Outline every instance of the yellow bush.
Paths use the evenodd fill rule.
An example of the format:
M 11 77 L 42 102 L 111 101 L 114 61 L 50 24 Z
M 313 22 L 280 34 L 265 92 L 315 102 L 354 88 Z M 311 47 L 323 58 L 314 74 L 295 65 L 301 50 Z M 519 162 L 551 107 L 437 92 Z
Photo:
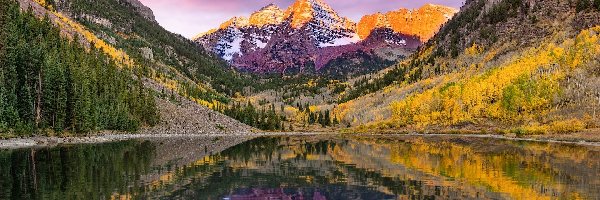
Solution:
M 528 126 L 523 126 L 525 127 L 518 129 L 512 131 L 516 133 L 518 134 L 516 135 L 537 135 L 548 134 L 550 130 L 548 129 L 550 129 L 548 125 L 532 125 Z
M 582 121 L 578 119 L 571 119 L 569 120 L 555 121 L 549 124 L 541 125 L 538 124 L 526 126 L 514 130 L 512 131 L 516 133 L 522 135 L 534 135 L 554 133 L 563 134 L 578 132 L 583 130 L 586 128 L 586 124 Z
M 571 120 L 560 121 L 556 121 L 550 124 L 550 131 L 553 133 L 572 133 L 581 131 L 585 129 L 586 128 L 586 124 L 580 120 L 578 119 L 569 119 Z

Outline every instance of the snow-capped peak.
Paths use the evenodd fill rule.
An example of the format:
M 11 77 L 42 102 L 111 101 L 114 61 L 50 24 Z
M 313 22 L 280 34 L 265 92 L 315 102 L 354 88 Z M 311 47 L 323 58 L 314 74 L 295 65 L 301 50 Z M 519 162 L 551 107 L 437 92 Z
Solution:
M 312 38 L 316 45 L 321 46 L 325 46 L 344 43 L 349 43 L 340 41 L 353 41 L 355 33 L 356 24 L 349 19 L 344 17 L 340 17 L 329 5 L 320 0 L 297 0 L 294 4 L 287 8 L 285 15 L 291 27 L 299 31 L 304 31 Z
M 266 25 L 276 25 L 282 23 L 284 20 L 284 11 L 277 6 L 273 4 L 270 4 L 266 6 L 255 12 L 250 16 L 249 21 L 250 25 L 258 27 L 262 27 Z
M 285 11 L 285 16 L 291 20 L 291 24 L 293 28 L 299 28 L 303 26 L 312 21 L 316 23 L 321 24 L 328 27 L 332 29 L 351 29 L 355 27 L 355 23 L 351 21 L 347 18 L 340 17 L 329 5 L 320 0 L 298 0 Z

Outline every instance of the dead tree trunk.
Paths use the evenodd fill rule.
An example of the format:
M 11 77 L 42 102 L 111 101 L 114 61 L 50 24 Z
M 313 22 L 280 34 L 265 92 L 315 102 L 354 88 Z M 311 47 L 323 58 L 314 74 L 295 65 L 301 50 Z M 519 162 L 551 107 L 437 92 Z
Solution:
M 40 128 L 39 127 L 41 120 L 41 109 L 42 91 L 42 73 L 41 68 L 38 74 L 38 78 L 36 90 L 36 115 L 35 119 L 36 127 Z

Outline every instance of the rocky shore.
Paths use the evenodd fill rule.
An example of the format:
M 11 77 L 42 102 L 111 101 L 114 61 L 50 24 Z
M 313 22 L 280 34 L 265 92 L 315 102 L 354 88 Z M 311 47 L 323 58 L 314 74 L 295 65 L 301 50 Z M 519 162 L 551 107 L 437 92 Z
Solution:
M 90 144 L 112 142 L 135 139 L 158 140 L 172 139 L 173 140 L 180 139 L 199 140 L 228 137 L 243 138 L 245 140 L 263 136 L 290 136 L 294 135 L 299 136 L 314 135 L 335 134 L 333 133 L 326 133 L 310 132 L 304 133 L 292 132 L 280 133 L 258 132 L 256 133 L 224 133 L 202 134 L 105 134 L 81 137 L 48 137 L 42 136 L 26 138 L 15 138 L 4 140 L 0 140 L 0 149 L 28 148 L 33 147 L 50 147 L 65 144 Z

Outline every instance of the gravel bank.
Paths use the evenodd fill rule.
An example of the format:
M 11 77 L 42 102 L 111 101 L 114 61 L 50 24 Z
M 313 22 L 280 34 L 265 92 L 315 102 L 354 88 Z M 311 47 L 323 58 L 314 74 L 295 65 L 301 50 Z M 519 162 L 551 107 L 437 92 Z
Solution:
M 149 139 L 153 140 L 176 139 L 203 140 L 207 138 L 224 137 L 234 137 L 248 139 L 264 136 L 290 136 L 295 135 L 299 136 L 333 134 L 331 133 L 276 133 L 262 132 L 256 133 L 246 132 L 244 133 L 230 133 L 198 134 L 107 134 L 91 136 L 81 137 L 42 137 L 20 138 L 16 138 L 4 140 L 0 140 L 0 148 L 7 149 L 21 148 L 38 147 L 50 147 L 62 144 L 88 144 L 112 142 L 135 139 Z
M 220 137 L 229 138 L 240 138 L 240 140 L 234 140 L 236 144 L 242 141 L 258 137 L 267 136 L 307 136 L 330 135 L 341 135 L 338 133 L 314 132 L 259 132 L 255 133 L 249 132 L 242 132 L 240 133 L 224 133 L 202 134 L 107 134 L 83 137 L 67 137 L 63 138 L 57 137 L 44 137 L 16 138 L 4 140 L 0 140 L 0 149 L 28 148 L 33 147 L 50 147 L 62 144 L 87 144 L 113 142 L 118 141 L 136 139 L 165 140 L 178 140 L 201 141 L 206 142 L 208 146 L 213 142 L 212 138 Z M 497 135 L 459 134 L 341 134 L 348 136 L 392 136 L 396 135 L 401 136 L 410 136 L 429 137 L 442 136 L 465 137 L 489 138 L 524 141 L 545 142 L 561 143 L 594 146 L 600 146 L 600 142 L 593 140 L 590 141 L 581 139 L 564 139 L 561 135 L 553 136 L 531 136 L 527 138 L 520 138 Z M 234 146 L 231 144 L 222 144 L 226 146 Z

